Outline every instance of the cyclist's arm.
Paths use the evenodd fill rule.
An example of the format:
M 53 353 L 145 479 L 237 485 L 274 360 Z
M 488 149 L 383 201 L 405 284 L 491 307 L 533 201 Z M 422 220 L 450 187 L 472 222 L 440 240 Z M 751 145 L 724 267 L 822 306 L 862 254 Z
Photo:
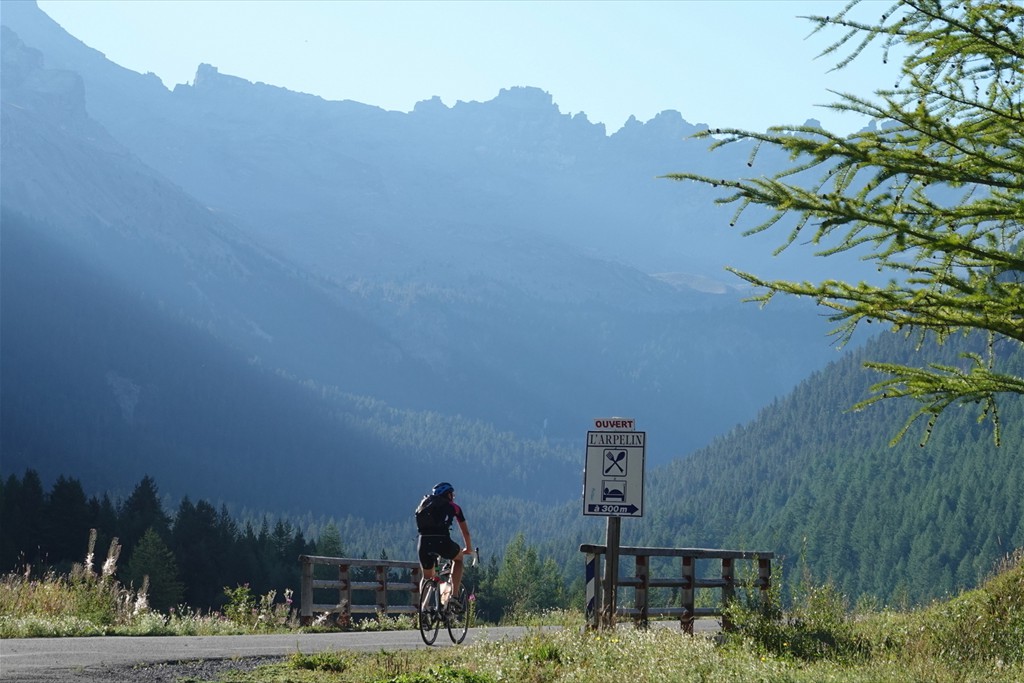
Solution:
M 457 520 L 464 540 L 464 545 L 463 552 L 466 554 L 472 554 L 472 547 L 470 532 L 467 523 L 463 520 Z

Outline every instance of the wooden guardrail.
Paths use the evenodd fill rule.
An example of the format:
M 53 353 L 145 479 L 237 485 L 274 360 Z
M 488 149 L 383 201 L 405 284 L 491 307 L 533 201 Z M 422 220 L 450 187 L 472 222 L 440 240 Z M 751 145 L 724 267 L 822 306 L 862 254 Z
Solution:
M 630 608 L 618 608 L 616 595 L 602 595 L 601 558 L 607 554 L 607 546 L 584 544 L 579 547 L 586 557 L 587 625 L 592 628 L 614 626 L 616 615 L 632 617 L 638 626 L 646 626 L 651 616 L 679 616 L 682 630 L 692 635 L 694 618 L 704 616 L 723 616 L 723 629 L 732 628 L 723 614 L 723 607 L 734 598 L 736 588 L 742 586 L 760 589 L 762 598 L 767 600 L 767 593 L 771 586 L 771 563 L 775 553 L 696 548 L 619 547 L 619 556 L 635 556 L 635 573 L 632 577 L 622 576 L 616 580 L 615 587 L 634 587 L 634 606 Z M 681 569 L 678 578 L 650 578 L 650 561 L 651 557 L 678 557 Z M 680 588 L 680 600 L 678 605 L 666 607 L 651 607 L 649 603 L 650 590 L 655 588 Z M 734 560 L 757 561 L 757 578 L 750 582 L 742 582 L 735 577 Z M 721 599 L 715 607 L 696 608 L 695 592 L 699 589 L 721 589 Z M 696 565 L 698 560 L 720 561 L 720 578 L 699 578 Z
M 301 555 L 300 620 L 304 626 L 312 623 L 314 613 L 337 614 L 340 624 L 349 625 L 353 614 L 416 614 L 419 597 L 421 570 L 417 562 L 359 559 Z M 314 593 L 315 589 L 329 589 L 337 591 L 338 599 L 336 603 L 314 603 Z M 317 564 L 337 567 L 337 578 L 328 580 L 314 578 L 314 568 Z M 351 576 L 352 569 L 357 567 L 369 567 L 374 569 L 374 579 L 370 581 L 352 581 Z M 374 594 L 374 604 L 353 604 L 353 593 L 357 591 L 368 591 Z M 410 581 L 389 582 L 389 573 L 394 569 L 410 571 Z M 389 599 L 389 593 L 405 594 L 409 596 L 407 604 L 393 604 Z

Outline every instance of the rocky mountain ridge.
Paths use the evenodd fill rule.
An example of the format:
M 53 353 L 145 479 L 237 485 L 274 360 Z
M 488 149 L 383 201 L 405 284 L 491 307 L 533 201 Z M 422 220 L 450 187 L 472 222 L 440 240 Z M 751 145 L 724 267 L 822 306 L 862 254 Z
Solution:
M 363 397 L 391 408 L 460 417 L 476 435 L 454 449 L 440 438 L 385 428 L 387 411 L 355 419 L 352 404 L 325 403 L 321 409 L 346 425 L 358 423 L 375 435 L 356 457 L 418 457 L 428 462 L 488 460 L 475 477 L 495 476 L 494 453 L 506 452 L 505 432 L 524 442 L 506 451 L 519 454 L 535 438 L 536 467 L 515 455 L 517 468 L 539 478 L 595 415 L 634 415 L 654 436 L 653 462 L 680 456 L 734 424 L 835 355 L 813 310 L 789 302 L 761 312 L 710 276 L 685 276 L 681 254 L 694 263 L 713 262 L 713 230 L 678 230 L 714 204 L 654 175 L 704 149 L 683 136 L 694 128 L 672 112 L 606 137 L 602 127 L 558 112 L 551 95 L 534 88 L 510 88 L 488 103 L 426 103 L 407 115 L 353 102 L 333 102 L 221 74 L 203 65 L 194 84 L 167 91 L 157 80 L 122 69 L 68 35 L 31 3 L 3 3 L 3 205 L 28 237 L 55 241 L 150 312 L 198 330 L 260 372 L 275 374 L 324 397 Z M 128 326 L 117 326 L 122 357 L 150 370 L 124 371 L 97 330 L 83 329 L 101 356 L 81 357 L 26 336 L 24 348 L 46 348 L 95 369 L 94 392 L 119 405 L 108 376 L 170 392 L 161 356 L 140 345 Z M 148 434 L 162 453 L 244 460 L 250 442 L 230 439 L 208 454 L 201 431 L 187 444 L 167 445 L 170 436 Z M 42 435 L 20 434 L 18 458 L 5 458 L 5 467 L 40 458 Z M 26 364 L 22 400 L 54 408 L 55 396 L 41 394 Z M 225 406 L 241 399 L 225 395 L 202 407 L 214 425 Z M 117 424 L 108 437 L 129 442 L 140 425 Z M 303 457 L 320 463 L 338 456 L 322 443 Z M 264 451 L 251 468 L 270 472 L 274 455 Z M 39 300 L 11 311 L 58 311 Z M 4 286 L 7 297 L 32 297 L 28 290 Z M 27 324 L 5 313 L 5 326 Z M 420 419 L 400 417 L 407 430 Z M 570 474 L 560 491 L 577 486 Z

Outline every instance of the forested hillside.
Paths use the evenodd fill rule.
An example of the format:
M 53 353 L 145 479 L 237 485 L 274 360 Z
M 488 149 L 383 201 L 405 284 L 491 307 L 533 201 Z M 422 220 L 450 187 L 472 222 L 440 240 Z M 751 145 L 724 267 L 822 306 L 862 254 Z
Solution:
M 774 551 L 790 587 L 806 567 L 817 581 L 833 581 L 849 598 L 916 604 L 976 585 L 1002 556 L 1024 545 L 1024 478 L 1019 458 L 1024 449 L 1024 400 L 1007 401 L 1000 416 L 1002 441 L 994 446 L 992 429 L 968 409 L 938 424 L 926 448 L 919 445 L 923 425 L 896 446 L 887 445 L 909 414 L 909 405 L 885 405 L 854 413 L 848 409 L 863 396 L 873 376 L 860 365 L 864 359 L 910 360 L 915 353 L 906 339 L 887 333 L 803 382 L 795 391 L 764 409 L 755 421 L 739 426 L 707 447 L 669 465 L 647 469 L 645 518 L 623 520 L 623 544 L 677 547 L 719 547 Z M 249 574 L 232 564 L 217 569 L 222 581 L 249 579 L 262 589 L 283 589 L 297 582 L 297 548 L 315 548 L 334 535 L 349 556 L 413 558 L 416 543 L 411 514 L 416 498 L 386 497 L 392 515 L 347 515 L 347 501 L 335 502 L 336 514 L 291 514 L 260 531 L 267 514 L 193 498 L 161 507 L 155 526 L 166 531 L 166 543 L 194 563 L 186 540 L 175 541 L 175 530 L 189 529 L 189 538 L 213 538 L 213 556 L 238 543 L 264 547 L 275 560 L 262 560 L 260 572 Z M 3 559 L 9 566 L 24 552 L 23 560 L 73 561 L 79 559 L 89 525 L 98 525 L 104 538 L 124 534 L 129 550 L 145 529 L 126 530 L 117 519 L 129 519 L 139 500 L 155 499 L 144 486 L 125 499 L 85 494 L 72 473 L 51 485 L 33 476 L 10 477 L 0 493 L 5 521 L 14 521 L 18 534 L 4 533 Z M 604 543 L 603 519 L 583 516 L 581 500 L 541 496 L 539 501 L 526 501 L 528 484 L 512 484 L 502 496 L 461 487 L 459 496 L 484 556 L 504 563 L 504 550 L 520 536 L 540 562 L 555 562 L 567 589 L 582 580 L 583 567 L 579 543 Z M 943 347 L 942 362 L 954 362 L 967 341 L 955 339 Z M 1020 370 L 1024 359 L 1019 354 L 1004 359 L 1008 370 Z M 182 559 L 182 576 L 194 582 L 200 574 Z M 47 495 L 60 505 L 46 512 L 42 501 Z M 204 593 L 204 600 L 215 600 L 219 594 L 208 586 Z M 577 455 L 580 469 L 584 452 L 582 435 Z M 450 478 L 461 486 L 457 471 Z
M 623 545 L 678 547 L 716 547 L 775 552 L 790 589 L 806 568 L 815 581 L 831 581 L 852 600 L 865 599 L 890 604 L 919 603 L 977 585 L 1001 558 L 1024 545 L 1024 399 L 1008 396 L 1000 412 L 1001 441 L 995 446 L 991 423 L 978 423 L 978 411 L 968 406 L 940 419 L 925 447 L 920 446 L 927 425 L 919 422 L 897 446 L 889 445 L 915 407 L 908 402 L 877 405 L 857 413 L 850 410 L 880 377 L 861 366 L 866 359 L 923 363 L 914 341 L 885 331 L 861 349 L 829 365 L 762 410 L 758 417 L 682 459 L 647 470 L 644 518 L 622 521 Z M 544 512 L 526 506 L 518 524 L 545 555 L 556 558 L 570 581 L 583 575 L 579 543 L 605 543 L 604 519 L 582 516 L 582 502 L 575 500 Z M 932 361 L 957 365 L 959 353 L 985 342 L 955 338 L 927 357 Z M 1004 370 L 1020 373 L 1024 363 L 1020 352 L 999 361 Z M 487 500 L 478 515 L 489 520 L 492 514 Z M 649 443 L 659 436 L 648 431 Z
M 49 483 L 62 475 L 81 478 L 91 491 L 126 492 L 142 475 L 151 475 L 174 497 L 190 496 L 289 513 L 356 514 L 385 519 L 400 517 L 390 499 L 413 499 L 436 475 L 433 468 L 438 462 L 457 468 L 483 494 L 498 494 L 515 485 L 523 498 L 564 498 L 573 492 L 576 466 L 566 445 L 519 439 L 486 423 L 428 411 L 397 410 L 380 401 L 281 375 L 227 349 L 191 324 L 162 314 L 147 304 L 146 297 L 125 291 L 116 281 L 53 240 L 39 222 L 5 210 L 3 217 L 2 288 L 3 352 L 0 363 L 5 400 L 0 423 L 5 474 L 15 474 L 31 466 Z M 399 462 L 403 476 L 393 476 Z
M 860 366 L 867 358 L 919 364 L 923 351 L 914 351 L 913 340 L 885 332 L 872 343 L 806 380 L 793 393 L 765 408 L 756 419 L 685 459 L 658 470 L 649 480 L 652 516 L 626 533 L 632 542 L 655 545 L 714 545 L 775 550 L 793 572 L 804 562 L 820 580 L 831 579 L 850 597 L 873 596 L 884 601 L 923 600 L 975 585 L 1000 557 L 1024 545 L 1024 399 L 1008 396 L 999 417 L 1002 430 L 1001 445 L 995 446 L 991 424 L 978 424 L 978 409 L 966 408 L 942 416 L 926 446 L 920 444 L 927 426 L 921 421 L 896 447 L 887 445 L 911 412 L 910 404 L 877 405 L 858 413 L 848 409 L 867 395 L 867 386 L 880 378 Z M 953 339 L 930 359 L 955 366 L 957 351 L 984 341 Z M 1002 359 L 1008 372 L 1022 373 L 1024 354 Z
M 279 597 L 297 610 L 301 607 L 299 555 L 308 554 L 342 557 L 413 559 L 414 524 L 374 525 L 391 529 L 383 536 L 368 531 L 367 519 L 322 522 L 308 527 L 316 536 L 309 539 L 296 520 L 267 515 L 238 519 L 223 504 L 219 510 L 207 500 L 184 498 L 175 506 L 165 507 L 156 480 L 145 476 L 124 499 L 113 500 L 108 494 L 87 496 L 78 478 L 61 476 L 47 488 L 33 469 L 0 480 L 0 514 L 6 527 L 0 538 L 0 572 L 37 579 L 53 572 L 66 572 L 74 565 L 89 564 L 91 570 L 115 571 L 120 583 L 137 588 L 148 582 L 148 605 L 164 613 L 187 606 L 186 610 L 216 611 L 241 595 Z M 482 564 L 467 568 L 466 579 L 475 587 L 478 617 L 494 623 L 513 614 L 570 605 L 562 571 L 551 557 L 540 557 L 521 531 L 515 533 L 503 552 L 482 552 Z M 353 569 L 353 581 L 373 581 L 374 568 L 358 567 Z M 328 567 L 318 567 L 318 578 L 333 578 Z M 354 598 L 367 603 L 372 596 Z M 361 551 L 354 543 L 366 544 Z

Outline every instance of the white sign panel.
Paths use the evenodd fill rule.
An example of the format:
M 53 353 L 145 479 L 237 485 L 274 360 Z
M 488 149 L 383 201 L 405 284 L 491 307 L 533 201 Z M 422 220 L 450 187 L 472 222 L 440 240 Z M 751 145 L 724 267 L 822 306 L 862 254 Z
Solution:
M 629 431 L 588 431 L 587 436 L 587 446 L 584 479 L 584 515 L 639 517 L 643 514 L 645 448 L 645 432 Z M 611 421 L 595 420 L 595 426 L 604 427 L 602 423 Z M 633 420 L 621 420 L 631 427 Z

